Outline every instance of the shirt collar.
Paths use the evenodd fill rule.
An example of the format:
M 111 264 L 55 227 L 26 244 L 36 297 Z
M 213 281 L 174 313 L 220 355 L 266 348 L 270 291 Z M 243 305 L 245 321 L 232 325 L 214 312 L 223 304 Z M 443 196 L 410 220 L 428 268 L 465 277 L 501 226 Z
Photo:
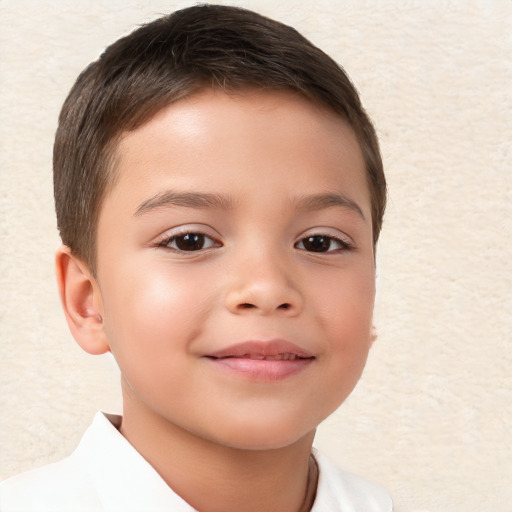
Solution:
M 121 423 L 121 416 L 98 412 L 73 455 L 87 472 L 105 512 L 121 511 L 126 512 L 139 512 L 143 510 L 154 512 L 195 512 L 193 508 L 172 490 L 156 471 L 142 456 L 121 434 L 118 429 Z M 331 461 L 314 449 L 313 453 L 319 469 L 319 474 L 316 498 L 311 512 L 339 512 L 340 508 L 346 512 L 367 511 L 392 511 L 392 502 L 386 492 L 361 478 L 338 469 Z
M 118 431 L 121 421 L 120 416 L 98 412 L 92 424 L 84 435 L 74 455 L 80 458 L 83 465 L 87 471 L 105 511 L 139 512 L 143 510 L 154 512 L 194 512 L 193 508 L 175 493 L 171 489 L 156 471 L 128 441 Z

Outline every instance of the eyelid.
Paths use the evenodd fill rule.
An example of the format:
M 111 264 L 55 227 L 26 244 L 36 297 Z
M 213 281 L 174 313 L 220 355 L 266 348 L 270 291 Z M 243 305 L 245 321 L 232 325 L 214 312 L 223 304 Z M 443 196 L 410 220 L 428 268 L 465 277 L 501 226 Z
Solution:
M 331 228 L 319 226 L 320 227 L 311 228 L 307 230 L 300 234 L 297 238 L 296 243 L 302 240 L 302 239 L 314 236 L 323 236 L 332 238 L 350 246 L 354 246 L 354 242 L 350 236 L 343 232 L 335 228 Z
M 172 239 L 187 235 L 188 234 L 199 234 L 209 238 L 215 242 L 215 246 L 219 247 L 223 244 L 220 241 L 220 235 L 207 226 L 199 224 L 187 224 L 174 227 L 167 230 L 156 238 L 153 244 L 156 247 L 165 247 Z M 174 249 L 170 248 L 168 249 L 172 250 Z
M 310 229 L 304 232 L 299 236 L 294 244 L 294 247 L 309 254 L 322 255 L 330 255 L 344 253 L 352 251 L 355 249 L 355 245 L 351 238 L 343 232 L 333 228 L 318 227 Z M 330 239 L 338 244 L 340 247 L 323 251 L 311 251 L 304 247 L 304 241 L 307 239 L 313 237 L 322 237 Z M 299 246 L 303 244 L 303 248 Z

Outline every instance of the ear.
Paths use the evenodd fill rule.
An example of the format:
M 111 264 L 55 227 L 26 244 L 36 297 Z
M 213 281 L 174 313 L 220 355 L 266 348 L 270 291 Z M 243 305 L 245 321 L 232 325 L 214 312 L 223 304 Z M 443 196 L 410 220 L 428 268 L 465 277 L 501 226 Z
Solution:
M 56 253 L 56 270 L 59 293 L 68 325 L 73 336 L 79 345 L 87 352 L 93 354 L 100 354 L 111 351 L 104 332 L 103 309 L 100 290 L 96 281 L 87 265 L 73 254 L 69 247 L 62 245 Z

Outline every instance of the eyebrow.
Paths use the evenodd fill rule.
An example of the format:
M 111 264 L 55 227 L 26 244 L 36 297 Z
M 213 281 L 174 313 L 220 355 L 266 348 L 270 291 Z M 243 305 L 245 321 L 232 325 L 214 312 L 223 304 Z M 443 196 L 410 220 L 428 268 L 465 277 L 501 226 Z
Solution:
M 354 211 L 364 220 L 366 220 L 362 210 L 356 202 L 341 194 L 335 193 L 321 193 L 312 195 L 304 196 L 293 202 L 297 208 L 297 209 L 307 211 L 312 211 L 324 209 L 332 207 L 342 207 Z
M 208 208 L 221 209 L 231 209 L 233 206 L 233 201 L 228 197 L 210 193 L 182 192 L 167 190 L 156 195 L 146 200 L 139 205 L 135 212 L 134 216 L 140 216 L 154 210 L 174 206 L 204 209 Z
M 185 192 L 180 192 L 168 190 L 157 194 L 141 203 L 135 211 L 135 216 L 141 216 L 154 210 L 173 206 L 204 209 L 211 208 L 228 210 L 233 208 L 234 202 L 231 198 L 217 194 L 209 193 Z M 312 211 L 335 207 L 340 207 L 355 211 L 363 220 L 367 220 L 358 204 L 352 200 L 341 194 L 335 193 L 320 193 L 301 197 L 293 202 L 294 206 L 299 210 L 306 211 Z

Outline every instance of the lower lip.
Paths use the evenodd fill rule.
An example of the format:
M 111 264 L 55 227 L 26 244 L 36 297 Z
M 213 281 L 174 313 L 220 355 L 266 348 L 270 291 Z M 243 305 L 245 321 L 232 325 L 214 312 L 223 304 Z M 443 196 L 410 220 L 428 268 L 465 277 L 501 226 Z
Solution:
M 300 373 L 307 369 L 314 359 L 310 358 L 290 360 L 263 360 L 232 357 L 225 358 L 208 358 L 214 365 L 220 369 L 239 374 L 251 380 L 266 382 L 279 381 L 291 377 Z

